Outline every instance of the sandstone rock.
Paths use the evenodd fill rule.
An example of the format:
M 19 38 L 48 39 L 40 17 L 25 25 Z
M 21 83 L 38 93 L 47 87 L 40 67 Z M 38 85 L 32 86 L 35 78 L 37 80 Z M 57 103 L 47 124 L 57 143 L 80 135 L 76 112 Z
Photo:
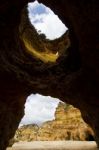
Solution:
M 66 105 L 66 104 L 60 102 L 57 108 L 56 109 L 55 116 L 55 120 L 46 122 L 42 124 L 43 125 L 39 127 L 35 125 L 27 125 L 22 127 L 17 130 L 14 139 L 14 141 L 18 142 L 21 141 L 36 141 L 34 140 L 47 141 L 64 140 L 79 140 L 83 141 L 88 140 L 94 140 L 94 134 L 92 130 L 83 120 L 81 116 L 81 114 L 79 110 L 70 105 Z
M 37 138 L 37 134 L 39 127 L 38 126 L 33 124 L 34 125 L 26 125 L 17 130 L 15 136 L 14 135 L 14 139 L 17 143 L 17 141 L 29 141 L 27 142 L 32 141 L 34 140 L 34 142 Z
M 39 93 L 45 95 L 49 95 L 53 97 L 56 97 L 68 103 L 73 105 L 81 110 L 82 115 L 85 121 L 90 124 L 94 131 L 95 135 L 95 139 L 99 146 L 99 37 L 98 39 L 99 31 L 99 0 L 92 0 L 88 1 L 82 0 L 60 0 L 38 0 L 51 8 L 62 20 L 69 29 L 69 34 L 71 46 L 68 49 L 68 55 L 64 55 L 61 59 L 52 64 L 46 64 L 34 58 L 31 54 L 27 54 L 27 50 L 24 44 L 20 38 L 19 28 L 22 9 L 25 7 L 29 0 L 2 0 L 0 3 L 0 41 L 0 146 L 1 150 L 5 150 L 8 144 L 9 139 L 13 136 L 16 130 L 23 115 L 24 105 L 26 99 L 29 94 L 34 93 Z

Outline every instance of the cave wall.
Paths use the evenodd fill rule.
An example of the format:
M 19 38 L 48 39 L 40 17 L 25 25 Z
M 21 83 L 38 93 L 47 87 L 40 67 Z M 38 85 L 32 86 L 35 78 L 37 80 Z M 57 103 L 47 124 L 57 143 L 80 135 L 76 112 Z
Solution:
M 99 4 L 97 0 L 92 0 L 87 2 L 83 0 L 82 1 L 76 0 L 77 1 L 71 0 L 72 1 L 67 0 L 57 1 L 44 0 L 40 0 L 40 2 L 42 2 L 54 10 L 62 20 L 69 29 L 70 36 L 72 47 L 71 45 L 69 61 L 70 59 L 72 63 L 70 66 L 71 68 L 72 64 L 74 64 L 79 67 L 78 63 L 79 65 L 80 63 L 80 67 L 79 71 L 74 72 L 70 75 L 64 79 L 64 85 L 61 83 L 64 88 L 65 86 L 65 91 L 62 91 L 65 96 L 67 97 L 67 101 L 71 103 L 74 103 L 75 106 L 80 108 L 82 110 L 82 114 L 85 120 L 93 127 L 95 132 L 98 137 L 98 108 L 99 102 L 98 104 L 99 92 L 98 93 L 99 85 L 99 41 L 98 36 L 99 32 L 98 28 L 99 24 Z M 75 66 L 74 65 L 73 68 L 73 72 L 75 68 Z M 96 138 L 98 142 L 98 138 L 96 137 Z M 68 80 L 68 83 L 65 82 Z M 80 57 L 80 62 L 79 60 Z
M 98 103 L 99 95 L 99 46 L 99 42 L 98 38 L 99 32 L 98 28 L 99 26 L 99 7 L 98 0 L 90 0 L 90 2 L 84 0 L 78 1 L 80 0 L 60 0 L 53 1 L 47 0 L 39 0 L 43 3 L 50 7 L 62 20 L 66 24 L 69 29 L 70 38 L 71 42 L 71 47 L 68 48 L 68 58 L 67 56 L 60 59 L 54 64 L 46 64 L 39 60 L 37 60 L 27 53 L 26 54 L 26 49 L 20 38 L 19 29 L 19 25 L 21 21 L 21 12 L 23 8 L 27 3 L 27 0 L 18 0 L 12 1 L 8 0 L 0 1 L 0 58 L 0 122 L 0 146 L 1 150 L 5 150 L 9 140 L 14 134 L 19 122 L 23 115 L 24 104 L 27 96 L 31 93 L 35 93 L 37 92 L 41 94 L 48 95 L 59 98 L 63 101 L 65 101 L 79 108 L 85 121 L 90 124 L 94 131 L 96 136 L 97 143 L 99 143 L 99 122 L 98 115 L 99 111 L 98 109 L 99 101 Z
M 17 56 L 19 52 L 17 51 L 20 44 L 19 38 L 18 31 L 20 20 L 20 16 L 21 10 L 27 2 L 25 1 L 20 1 L 22 2 L 16 1 L 7 1 L 3 0 L 5 1 L 0 1 L 0 47 L 0 149 L 3 150 L 7 147 L 9 139 L 13 136 L 15 131 L 17 128 L 21 118 L 23 117 L 24 113 L 24 104 L 25 100 L 28 95 L 25 87 L 18 79 L 18 74 L 16 78 L 16 73 L 15 73 L 18 68 L 19 67 L 14 67 L 18 65 L 14 65 L 15 59 L 17 62 L 20 61 L 20 57 L 18 56 Z M 19 60 L 17 59 L 18 57 L 19 59 Z

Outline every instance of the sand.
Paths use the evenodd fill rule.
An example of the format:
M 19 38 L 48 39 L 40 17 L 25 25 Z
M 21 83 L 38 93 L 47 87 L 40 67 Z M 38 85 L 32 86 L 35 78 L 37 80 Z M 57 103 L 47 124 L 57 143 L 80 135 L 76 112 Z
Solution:
M 85 141 L 84 142 L 80 141 L 35 141 L 31 142 L 22 142 L 16 143 L 11 147 L 13 148 L 7 148 L 7 150 L 99 150 L 99 149 L 97 149 L 96 143 L 93 141 L 89 142 Z

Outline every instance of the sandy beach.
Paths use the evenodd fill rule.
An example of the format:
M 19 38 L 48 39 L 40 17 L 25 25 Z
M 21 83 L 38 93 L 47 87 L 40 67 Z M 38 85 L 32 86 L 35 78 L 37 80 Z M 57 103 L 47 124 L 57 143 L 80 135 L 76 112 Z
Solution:
M 83 141 L 85 142 L 79 141 L 34 141 L 32 142 L 22 142 L 16 143 L 11 147 L 13 148 L 7 148 L 7 150 L 99 150 L 97 147 L 96 143 L 93 141 L 94 142 L 90 141 L 92 142 Z

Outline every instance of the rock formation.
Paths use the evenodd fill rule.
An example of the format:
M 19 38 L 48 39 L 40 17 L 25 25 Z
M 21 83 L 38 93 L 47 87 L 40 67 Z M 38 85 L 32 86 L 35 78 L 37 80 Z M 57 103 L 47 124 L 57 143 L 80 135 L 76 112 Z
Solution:
M 31 125 L 27 125 L 23 126 L 17 130 L 15 136 L 14 135 L 14 140 L 15 142 L 24 141 L 29 141 L 27 142 L 32 141 L 36 141 L 37 139 L 37 133 L 39 129 L 40 128 L 36 125 L 35 124 Z
M 55 116 L 55 120 L 49 121 L 48 121 L 44 123 L 39 127 L 36 125 L 25 125 L 21 127 L 17 130 L 13 140 L 13 144 L 14 142 L 27 141 L 38 141 L 36 140 L 44 141 L 48 141 L 65 140 L 79 140 L 83 141 L 90 140 L 94 140 L 94 134 L 92 130 L 83 120 L 81 116 L 81 115 L 80 111 L 76 108 L 75 109 L 72 105 L 68 105 L 68 106 L 65 104 L 60 102 L 57 108 L 56 109 Z
M 95 133 L 95 139 L 99 146 L 99 116 L 98 118 L 99 110 L 98 108 L 99 102 L 99 41 L 98 34 L 99 36 L 99 4 L 98 0 L 92 0 L 88 1 L 82 0 L 60 0 L 38 0 L 51 8 L 61 19 L 69 29 L 69 34 L 71 46 L 70 46 L 65 54 L 54 63 L 45 63 L 35 58 L 29 53 L 27 48 L 24 44 L 20 36 L 19 28 L 21 20 L 21 12 L 24 7 L 28 2 L 28 0 L 13 0 L 15 1 L 7 0 L 1 0 L 0 3 L 0 67 L 0 149 L 4 150 L 8 144 L 9 139 L 13 136 L 23 115 L 24 105 L 25 101 L 27 97 L 30 93 L 38 93 L 55 97 L 74 105 L 80 109 L 83 117 L 86 122 L 91 125 Z
M 36 30 L 34 26 L 32 25 L 31 24 L 28 16 L 28 12 L 27 7 L 23 9 L 21 18 L 21 22 L 19 27 L 20 37 L 26 48 L 28 53 L 29 53 L 36 59 L 43 61 L 45 63 L 55 63 L 59 57 L 65 53 L 66 53 L 67 50 L 70 45 L 70 42 L 69 35 L 68 31 L 63 34 L 60 38 L 52 40 L 46 39 L 46 36 L 43 34 L 41 34 L 39 35 Z

